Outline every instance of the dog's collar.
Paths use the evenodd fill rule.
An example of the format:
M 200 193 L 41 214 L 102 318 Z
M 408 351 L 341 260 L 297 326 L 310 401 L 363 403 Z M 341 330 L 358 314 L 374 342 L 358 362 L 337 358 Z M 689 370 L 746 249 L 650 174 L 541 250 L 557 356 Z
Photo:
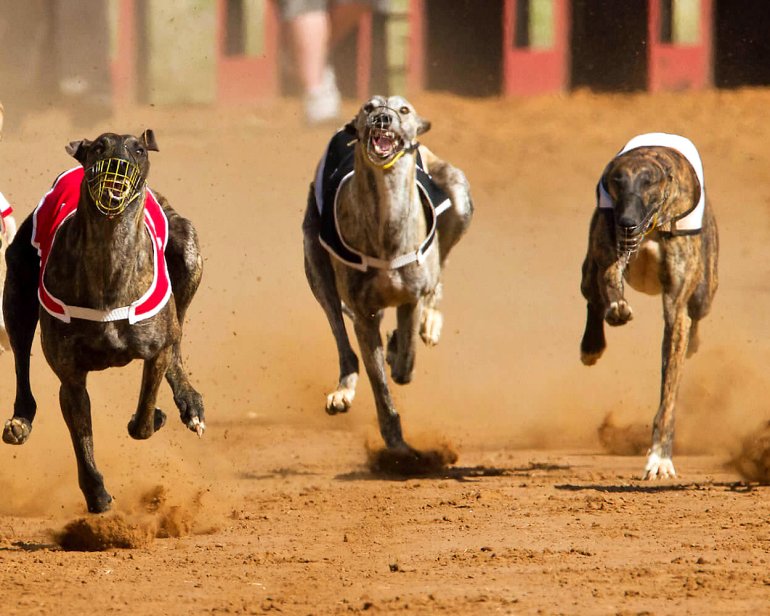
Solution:
M 416 151 L 419 146 L 419 142 L 415 141 L 401 149 L 394 157 L 391 161 L 381 166 L 382 169 L 385 170 L 389 169 L 394 166 L 397 161 L 406 153 L 410 153 Z

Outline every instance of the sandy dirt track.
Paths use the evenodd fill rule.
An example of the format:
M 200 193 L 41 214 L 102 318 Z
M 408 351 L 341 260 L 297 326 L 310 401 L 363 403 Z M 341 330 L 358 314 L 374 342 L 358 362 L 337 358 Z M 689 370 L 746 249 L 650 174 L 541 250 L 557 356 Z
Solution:
M 109 130 L 128 133 L 154 128 L 161 151 L 152 155 L 151 185 L 198 226 L 206 262 L 203 284 L 188 314 L 185 345 L 188 365 L 206 400 L 208 431 L 200 442 L 178 422 L 169 390 L 163 387 L 159 404 L 169 413 L 169 424 L 148 442 L 133 442 L 126 431 L 140 381 L 140 365 L 90 376 L 97 459 L 119 515 L 145 538 L 140 548 L 68 553 L 58 548 L 53 535 L 85 512 L 71 446 L 58 406 L 58 387 L 36 343 L 32 371 L 39 410 L 32 436 L 24 447 L 0 446 L 0 614 L 312 614 L 385 613 L 446 614 L 607 614 L 766 613 L 770 604 L 770 488 L 744 484 L 727 463 L 742 436 L 770 418 L 767 402 L 770 331 L 770 124 L 770 89 L 691 94 L 593 96 L 587 93 L 509 101 L 422 95 L 412 101 L 434 124 L 423 142 L 467 172 L 477 208 L 472 229 L 453 254 L 445 277 L 444 335 L 437 349 L 420 348 L 414 383 L 394 390 L 407 435 L 419 443 L 447 441 L 460 453 L 456 466 L 440 476 L 403 480 L 377 478 L 367 471 L 365 443 L 378 441 L 369 383 L 363 376 L 354 407 L 347 416 L 325 416 L 324 395 L 336 380 L 337 361 L 329 329 L 303 278 L 300 227 L 308 183 L 330 131 L 302 129 L 295 100 L 256 109 L 133 109 L 120 111 L 111 123 L 83 133 L 56 110 L 33 116 L 0 143 L 0 188 L 14 202 L 19 220 L 29 213 L 58 172 L 74 165 L 62 147 L 70 140 Z M 721 238 L 720 286 L 712 314 L 703 322 L 701 351 L 686 364 L 679 406 L 676 464 L 679 479 L 656 483 L 640 482 L 644 456 L 610 456 L 602 450 L 596 431 L 610 411 L 618 425 L 650 423 L 657 405 L 662 327 L 660 301 L 628 291 L 636 320 L 608 333 L 608 350 L 595 368 L 580 365 L 578 347 L 586 310 L 578 286 L 596 180 L 607 160 L 634 134 L 654 130 L 684 133 L 700 147 Z M 6 352 L 0 362 L 7 377 L 1 400 L 4 419 L 12 408 L 12 356 Z M 168 498 L 149 514 L 142 505 L 142 496 L 161 485 Z M 176 520 L 169 537 L 151 539 L 168 518 Z

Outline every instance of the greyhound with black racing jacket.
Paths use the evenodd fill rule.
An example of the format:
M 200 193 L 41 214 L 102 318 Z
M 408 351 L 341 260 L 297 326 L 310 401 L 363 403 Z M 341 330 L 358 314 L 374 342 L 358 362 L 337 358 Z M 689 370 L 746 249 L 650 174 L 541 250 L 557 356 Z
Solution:
M 340 354 L 338 387 L 327 396 L 326 411 L 331 414 L 348 411 L 352 403 L 358 378 L 358 359 L 351 347 L 343 319 L 343 307 L 352 318 L 356 336 L 373 391 L 381 435 L 390 451 L 420 458 L 418 453 L 404 442 L 400 418 L 388 388 L 385 365 L 387 360 L 394 381 L 403 385 L 412 379 L 418 333 L 428 346 L 439 342 L 443 318 L 437 307 L 441 296 L 441 276 L 446 257 L 470 225 L 473 210 L 468 183 L 462 171 L 438 158 L 416 139 L 431 127 L 405 98 L 375 96 L 363 105 L 354 119 L 331 140 L 311 187 L 303 226 L 305 268 L 309 285 L 326 314 Z M 397 329 L 390 334 L 386 352 L 379 330 L 384 308 L 397 307 Z

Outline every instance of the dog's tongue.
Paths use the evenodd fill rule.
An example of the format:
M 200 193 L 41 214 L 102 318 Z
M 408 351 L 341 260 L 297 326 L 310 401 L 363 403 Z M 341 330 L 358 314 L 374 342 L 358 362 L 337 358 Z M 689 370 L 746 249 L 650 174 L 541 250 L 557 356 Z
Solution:
M 387 152 L 391 150 L 394 146 L 394 140 L 384 133 L 379 133 L 381 134 L 375 136 L 374 141 L 375 146 L 379 152 Z

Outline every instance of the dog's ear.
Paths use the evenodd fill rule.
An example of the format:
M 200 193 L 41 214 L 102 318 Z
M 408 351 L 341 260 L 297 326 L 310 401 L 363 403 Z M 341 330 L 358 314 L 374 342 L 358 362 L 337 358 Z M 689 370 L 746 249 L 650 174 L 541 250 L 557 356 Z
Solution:
M 429 131 L 431 127 L 431 122 L 424 118 L 418 116 L 417 136 L 421 135 Z
M 146 129 L 142 134 L 141 139 L 145 146 L 147 150 L 152 151 L 159 151 L 155 137 L 153 129 Z
M 85 163 L 88 148 L 93 142 L 87 139 L 84 139 L 70 142 L 65 148 L 66 152 L 77 160 L 82 164 L 86 164 Z

